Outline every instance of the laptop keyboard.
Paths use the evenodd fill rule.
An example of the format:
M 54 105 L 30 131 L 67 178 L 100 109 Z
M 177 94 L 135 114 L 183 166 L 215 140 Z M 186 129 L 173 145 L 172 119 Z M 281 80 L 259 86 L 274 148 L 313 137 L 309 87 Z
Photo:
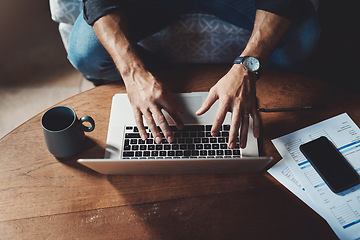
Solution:
M 161 144 L 156 144 L 154 139 L 149 129 L 146 127 L 148 137 L 145 141 L 141 139 L 137 126 L 125 126 L 125 136 L 123 154 L 123 159 L 170 159 L 193 158 L 239 158 L 241 154 L 238 140 L 234 149 L 228 149 L 228 140 L 230 125 L 222 125 L 219 132 L 218 136 L 214 137 L 210 135 L 211 125 L 185 125 L 183 130 L 179 130 L 174 126 L 170 127 L 174 134 L 175 140 L 171 144 L 167 142 L 160 128 L 159 129 L 163 138 Z

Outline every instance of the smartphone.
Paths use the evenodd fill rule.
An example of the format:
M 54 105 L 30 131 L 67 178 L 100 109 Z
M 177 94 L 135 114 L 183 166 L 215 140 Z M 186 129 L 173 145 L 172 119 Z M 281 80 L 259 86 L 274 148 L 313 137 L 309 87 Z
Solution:
M 323 136 L 304 144 L 300 145 L 300 150 L 329 187 L 334 193 L 338 193 L 357 185 L 360 184 L 360 175 L 356 171 L 349 163 L 328 138 Z

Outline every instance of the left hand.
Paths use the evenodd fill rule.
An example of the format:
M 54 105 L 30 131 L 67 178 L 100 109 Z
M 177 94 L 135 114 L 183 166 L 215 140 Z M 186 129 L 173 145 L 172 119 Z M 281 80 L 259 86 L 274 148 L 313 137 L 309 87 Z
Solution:
M 257 80 L 255 74 L 248 72 L 241 64 L 237 64 L 232 67 L 228 73 L 224 76 L 211 88 L 207 97 L 200 108 L 196 113 L 198 116 L 209 110 L 216 100 L 219 100 L 219 104 L 215 119 L 211 130 L 211 134 L 216 137 L 224 120 L 227 112 L 231 112 L 231 124 L 228 143 L 229 148 L 234 148 L 236 144 L 238 133 L 240 128 L 240 147 L 245 148 L 246 147 L 249 124 L 249 116 L 253 117 L 253 133 L 255 138 L 259 138 L 260 119 L 256 104 L 256 89 L 255 85 Z

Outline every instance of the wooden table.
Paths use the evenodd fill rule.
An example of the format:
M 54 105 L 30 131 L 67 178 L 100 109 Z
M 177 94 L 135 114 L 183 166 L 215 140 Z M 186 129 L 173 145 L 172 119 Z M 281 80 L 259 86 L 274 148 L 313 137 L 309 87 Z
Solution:
M 87 149 L 80 155 L 64 160 L 58 160 L 47 151 L 43 138 L 40 121 L 42 113 L 29 120 L 6 136 L 0 142 L 0 239 L 7 239 L 336 239 L 335 234 L 323 219 L 280 184 L 266 172 L 250 174 L 170 175 L 138 176 L 109 176 L 101 175 L 76 163 L 77 158 L 103 158 L 112 98 L 115 93 L 126 91 L 122 84 L 114 84 L 99 87 L 77 95 L 59 103 L 73 108 L 79 116 L 90 115 L 96 120 L 96 130 L 88 135 Z M 263 155 L 272 155 L 277 162 L 280 157 L 270 140 L 341 113 L 347 112 L 356 123 L 360 124 L 359 96 L 318 80 L 292 74 L 266 71 L 257 84 L 259 106 L 268 108 L 307 105 L 318 103 L 326 103 L 327 107 L 319 110 L 278 113 L 261 113 L 262 120 L 261 145 Z M 225 66 L 211 66 L 163 72 L 158 77 L 169 81 L 172 89 L 179 92 L 206 91 L 228 70 Z

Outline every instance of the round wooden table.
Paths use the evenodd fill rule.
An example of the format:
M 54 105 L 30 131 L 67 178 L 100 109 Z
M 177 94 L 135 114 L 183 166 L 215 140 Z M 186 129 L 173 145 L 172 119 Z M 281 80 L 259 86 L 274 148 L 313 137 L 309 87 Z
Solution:
M 0 140 L 0 239 L 7 239 L 337 239 L 336 235 L 321 217 L 274 179 L 266 172 L 250 174 L 165 175 L 141 176 L 108 176 L 99 174 L 77 163 L 77 158 L 102 158 L 104 155 L 112 97 L 116 93 L 125 92 L 124 86 L 119 83 L 98 87 L 72 97 L 58 104 L 68 106 L 74 109 L 78 116 L 89 115 L 93 117 L 96 123 L 95 131 L 87 134 L 87 145 L 84 152 L 74 157 L 65 159 L 57 159 L 48 152 L 44 142 L 40 120 L 43 113 L 37 115 Z M 315 79 L 288 73 L 283 73 L 267 70 L 257 84 L 257 94 L 260 107 L 268 108 L 311 105 L 317 103 L 327 104 L 325 108 L 316 110 L 275 113 L 261 113 L 262 127 L 260 140 L 261 154 L 273 156 L 276 162 L 281 158 L 270 140 L 347 111 L 356 124 L 360 124 L 359 96 L 355 94 Z M 227 70 L 227 66 L 199 66 L 189 68 L 160 72 L 157 76 L 168 83 L 174 92 L 207 91 Z

